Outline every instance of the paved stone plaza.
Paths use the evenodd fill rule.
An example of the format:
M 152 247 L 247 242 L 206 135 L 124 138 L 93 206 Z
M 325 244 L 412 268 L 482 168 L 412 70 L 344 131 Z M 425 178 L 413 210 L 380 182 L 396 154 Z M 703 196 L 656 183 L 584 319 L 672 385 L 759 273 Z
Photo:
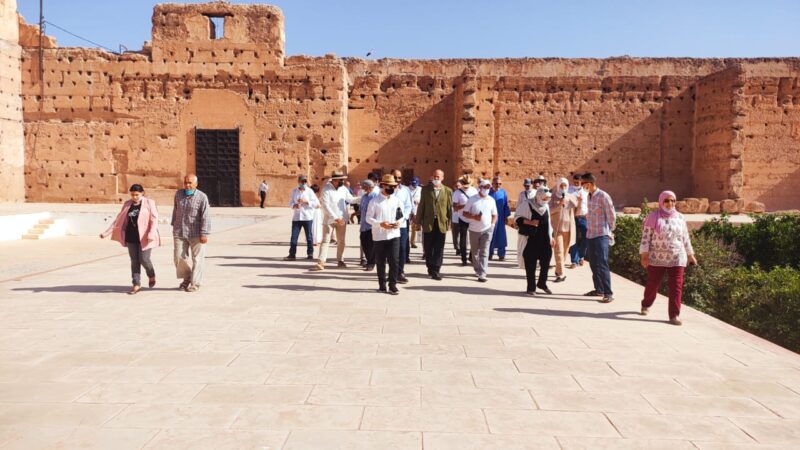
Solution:
M 662 297 L 647 318 L 637 315 L 642 287 L 615 276 L 616 302 L 606 306 L 580 295 L 591 287 L 589 267 L 568 271 L 567 283 L 550 285 L 555 295 L 524 298 L 524 274 L 510 262 L 493 262 L 488 283 L 478 284 L 470 268 L 459 265 L 448 242 L 443 282 L 429 280 L 416 249 L 400 297 L 378 294 L 375 274 L 358 270 L 355 225 L 347 230 L 351 267 L 310 274 L 308 261 L 286 262 L 290 210 L 268 209 L 262 222 L 211 234 L 205 283 L 198 293 L 178 292 L 171 261 L 171 240 L 154 252 L 159 285 L 128 297 L 129 259 L 118 244 L 82 236 L 23 243 L 0 243 L 3 265 L 16 266 L 15 253 L 31 273 L 38 271 L 32 261 L 52 259 L 65 268 L 0 282 L 0 449 L 75 448 L 133 449 L 200 448 L 258 449 L 337 448 L 415 449 L 614 448 L 682 449 L 797 448 L 800 444 L 800 357 L 685 307 L 683 328 L 666 325 L 666 303 Z

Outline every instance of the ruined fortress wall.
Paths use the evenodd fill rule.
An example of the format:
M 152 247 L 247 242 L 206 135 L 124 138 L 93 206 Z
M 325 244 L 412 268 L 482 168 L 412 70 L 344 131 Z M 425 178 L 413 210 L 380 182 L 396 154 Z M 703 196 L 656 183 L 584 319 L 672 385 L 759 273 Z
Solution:
M 741 88 L 742 92 L 738 99 L 738 110 L 742 112 L 734 121 L 734 126 L 737 130 L 735 139 L 742 148 L 743 181 L 742 196 L 746 203 L 753 201 L 763 202 L 773 209 L 789 209 L 798 207 L 798 195 L 794 187 L 800 172 L 800 77 L 784 74 L 784 76 L 748 76 Z
M 183 173 L 194 171 L 194 128 L 238 128 L 240 132 L 240 174 L 243 205 L 257 204 L 257 184 L 264 178 L 272 180 L 274 204 L 282 204 L 298 174 L 311 174 L 318 182 L 323 173 L 346 164 L 346 74 L 340 61 L 330 58 L 283 58 L 283 17 L 276 8 L 259 6 L 241 7 L 216 3 L 225 11 L 209 11 L 206 5 L 159 5 L 154 9 L 152 55 L 126 53 L 117 55 L 97 50 L 58 48 L 45 50 L 45 97 L 41 99 L 43 111 L 38 113 L 40 84 L 31 74 L 38 70 L 38 49 L 28 46 L 23 59 L 23 95 L 26 124 L 26 178 L 28 199 L 34 201 L 116 202 L 126 197 L 129 184 L 142 183 L 155 197 L 168 202 Z M 213 40 L 204 37 L 210 23 L 204 13 L 228 13 L 224 38 Z
M 0 74 L 0 201 L 8 201 L 17 202 L 25 200 L 23 126 L 22 107 L 20 98 L 21 86 L 21 78 L 20 65 L 21 49 L 18 43 L 18 30 L 16 8 L 16 0 L 0 0 L 0 66 L 2 70 Z
M 740 104 L 737 100 L 738 94 L 744 82 L 744 75 L 740 66 L 736 66 L 708 76 L 698 81 L 696 88 L 694 151 L 692 164 L 693 194 L 698 197 L 706 197 L 712 200 L 736 198 L 741 194 L 741 173 L 742 169 L 741 148 L 733 143 L 735 137 L 734 122 Z

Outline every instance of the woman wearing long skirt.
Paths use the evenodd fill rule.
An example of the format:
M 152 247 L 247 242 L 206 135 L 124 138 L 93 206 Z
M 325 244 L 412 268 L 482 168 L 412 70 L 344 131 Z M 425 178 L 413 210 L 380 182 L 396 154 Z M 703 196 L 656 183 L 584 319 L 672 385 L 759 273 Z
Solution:
M 681 306 L 684 272 L 687 265 L 696 265 L 697 261 L 695 257 L 686 223 L 682 215 L 675 210 L 676 196 L 672 191 L 663 191 L 659 197 L 659 208 L 648 215 L 644 223 L 642 239 L 640 246 L 641 265 L 647 269 L 648 277 L 643 299 L 641 303 L 641 315 L 647 315 L 654 301 L 665 272 L 668 276 L 669 296 L 668 312 L 671 325 L 682 325 L 679 315 Z
M 534 297 L 537 288 L 548 294 L 552 294 L 547 285 L 547 277 L 554 243 L 553 236 L 553 230 L 550 220 L 549 204 L 552 195 L 549 189 L 545 187 L 539 187 L 534 198 L 522 204 L 517 206 L 515 215 L 519 233 L 518 240 L 518 261 L 525 270 L 527 283 L 526 294 Z M 536 263 L 540 266 L 538 282 L 536 278 Z
M 155 272 L 151 260 L 151 252 L 153 248 L 160 246 L 160 236 L 158 230 L 158 214 L 155 201 L 144 196 L 144 188 L 138 184 L 134 184 L 129 188 L 131 199 L 125 202 L 116 218 L 106 230 L 100 234 L 100 238 L 104 238 L 110 235 L 112 240 L 119 242 L 122 246 L 127 247 L 131 262 L 132 288 L 129 294 L 137 294 L 141 288 L 141 267 L 144 267 L 149 279 L 148 287 L 153 288 L 156 283 Z

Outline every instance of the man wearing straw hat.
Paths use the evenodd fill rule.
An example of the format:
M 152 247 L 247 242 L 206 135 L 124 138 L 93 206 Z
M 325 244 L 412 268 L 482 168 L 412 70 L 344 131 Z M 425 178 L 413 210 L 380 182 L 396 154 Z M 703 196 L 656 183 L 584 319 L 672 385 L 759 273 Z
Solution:
M 323 189 L 321 199 L 323 218 L 323 236 L 319 251 L 317 264 L 310 270 L 317 271 L 324 271 L 332 234 L 336 233 L 337 249 L 337 265 L 341 268 L 347 267 L 343 259 L 346 235 L 347 203 L 356 202 L 356 198 L 345 193 L 346 189 L 339 189 L 347 177 L 342 171 L 334 170 Z M 345 209 L 341 208 L 344 203 Z
M 389 266 L 388 281 L 388 293 L 394 295 L 398 294 L 397 284 L 399 271 L 400 249 L 400 230 L 402 223 L 406 220 L 401 202 L 394 194 L 398 184 L 393 174 L 389 173 L 382 176 L 380 183 L 381 191 L 379 195 L 369 202 L 366 220 L 372 227 L 373 245 L 380 292 L 387 292 L 387 280 L 386 267 L 387 261 Z

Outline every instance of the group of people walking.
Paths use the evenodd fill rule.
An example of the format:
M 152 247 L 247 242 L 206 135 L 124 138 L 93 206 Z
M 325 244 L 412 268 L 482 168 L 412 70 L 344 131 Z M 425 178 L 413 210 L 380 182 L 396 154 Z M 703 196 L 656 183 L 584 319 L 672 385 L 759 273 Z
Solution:
M 512 219 L 507 193 L 500 177 L 478 180 L 474 188 L 471 175 L 460 176 L 454 190 L 444 184 L 445 172 L 435 170 L 423 187 L 416 176 L 405 186 L 400 169 L 380 176 L 372 174 L 359 183 L 358 196 L 345 184 L 346 175 L 339 171 L 332 172 L 318 197 L 305 175 L 300 175 L 288 201 L 293 213 L 288 261 L 296 260 L 300 230 L 305 233 L 306 259 L 315 261 L 312 271 L 326 271 L 329 247 L 335 235 L 337 268 L 347 268 L 344 258 L 349 205 L 358 205 L 361 265 L 365 271 L 377 270 L 378 291 L 395 295 L 399 293 L 398 284 L 408 283 L 404 265 L 410 261 L 410 249 L 416 246 L 416 233 L 422 232 L 423 257 L 429 278 L 440 281 L 447 232 L 452 231 L 454 248 L 463 265 L 471 264 L 478 282 L 487 282 L 490 261 L 496 253 L 499 260 L 505 260 L 507 243 L 506 226 L 517 229 L 517 263 L 526 273 L 526 295 L 535 296 L 538 291 L 552 295 L 547 282 L 553 258 L 556 284 L 566 280 L 565 268 L 574 268 L 589 261 L 594 288 L 584 295 L 600 298 L 601 304 L 614 301 L 608 261 L 609 247 L 613 245 L 616 216 L 611 196 L 598 187 L 594 174 L 573 175 L 573 184 L 561 177 L 552 191 L 543 176 L 524 179 Z M 659 197 L 659 208 L 646 218 L 640 247 L 641 263 L 649 272 L 640 314 L 646 315 L 653 303 L 663 276 L 669 276 L 669 315 L 671 324 L 679 325 L 684 267 L 696 263 L 685 220 L 675 209 L 675 194 L 667 190 Z M 189 175 L 184 178 L 184 188 L 176 192 L 171 222 L 174 242 L 173 258 L 182 291 L 193 292 L 200 288 L 203 276 L 205 248 L 210 232 L 210 210 L 207 196 L 197 189 L 197 176 Z M 158 231 L 158 214 L 155 202 L 144 196 L 144 187 L 135 183 L 130 189 L 131 198 L 100 238 L 110 237 L 128 248 L 131 261 L 132 295 L 141 291 L 141 267 L 145 268 L 149 287 L 155 287 L 156 279 L 150 253 L 161 241 Z M 321 228 L 318 255 L 314 258 L 315 228 Z

